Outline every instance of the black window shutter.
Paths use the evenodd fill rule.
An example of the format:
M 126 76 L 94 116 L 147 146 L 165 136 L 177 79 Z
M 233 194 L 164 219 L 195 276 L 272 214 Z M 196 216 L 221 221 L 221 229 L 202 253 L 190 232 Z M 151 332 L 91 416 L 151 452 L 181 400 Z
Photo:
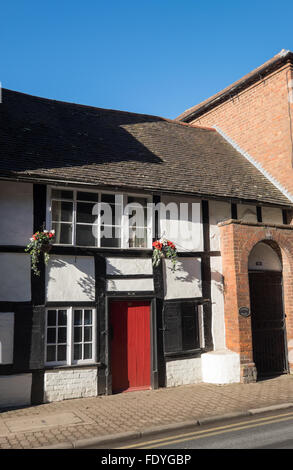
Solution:
M 33 307 L 32 324 L 31 334 L 30 357 L 30 361 L 29 363 L 30 369 L 40 369 L 44 367 L 44 348 L 45 326 L 45 307 Z
M 166 303 L 164 307 L 164 347 L 165 353 L 172 352 L 180 352 L 182 349 L 182 338 L 181 325 L 180 304 L 174 303 Z
M 182 330 L 182 348 L 184 351 L 199 348 L 199 338 L 198 323 L 197 306 L 193 303 L 182 303 L 181 308 Z
M 177 302 L 169 302 L 165 303 L 164 308 L 164 351 L 166 354 L 177 353 L 183 353 L 186 351 L 192 351 L 200 348 L 198 317 L 198 308 L 195 302 L 185 302 L 179 301 Z

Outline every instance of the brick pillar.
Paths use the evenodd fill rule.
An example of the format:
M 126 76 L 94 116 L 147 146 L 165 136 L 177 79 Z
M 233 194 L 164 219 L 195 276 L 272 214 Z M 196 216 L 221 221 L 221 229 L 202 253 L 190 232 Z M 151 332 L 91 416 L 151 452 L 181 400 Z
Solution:
M 291 370 L 293 371 L 293 227 L 286 225 L 268 225 L 260 223 L 256 224 L 230 220 L 219 224 L 221 236 L 221 247 L 224 282 L 224 305 L 225 311 L 226 345 L 228 349 L 236 352 L 240 355 L 241 377 L 242 382 L 256 381 L 256 369 L 253 360 L 252 334 L 251 327 L 251 317 L 244 317 L 239 314 L 239 307 L 250 307 L 248 268 L 248 258 L 251 250 L 259 241 L 269 241 L 275 243 L 281 252 L 283 268 L 284 306 L 286 317 L 286 328 L 288 348 L 288 358 Z
M 238 314 L 241 307 L 250 307 L 248 272 L 247 263 L 242 263 L 242 247 L 246 240 L 246 234 L 244 230 L 240 231 L 236 229 L 241 226 L 230 224 L 221 226 L 221 247 L 223 267 L 224 285 L 225 326 L 226 336 L 226 344 L 227 348 L 240 354 L 241 382 L 248 383 L 256 380 L 256 371 L 253 359 L 251 328 L 251 321 L 250 317 L 244 317 Z

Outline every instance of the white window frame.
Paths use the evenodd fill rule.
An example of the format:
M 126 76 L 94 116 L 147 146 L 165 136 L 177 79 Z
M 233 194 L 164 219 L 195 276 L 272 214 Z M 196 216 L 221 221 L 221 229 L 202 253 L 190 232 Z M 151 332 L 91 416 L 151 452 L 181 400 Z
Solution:
M 84 189 L 59 186 L 48 186 L 47 189 L 46 227 L 50 230 L 52 229 L 52 190 L 58 190 L 73 191 L 73 199 L 57 199 L 61 201 L 73 202 L 72 235 L 71 243 L 66 244 L 62 243 L 54 243 L 58 246 L 77 246 L 89 248 L 98 248 L 106 250 L 112 249 L 116 250 L 123 249 L 143 250 L 152 248 L 152 238 L 153 216 L 152 211 L 148 211 L 147 226 L 147 247 L 129 247 L 128 238 L 129 231 L 128 216 L 123 213 L 127 204 L 128 197 L 132 197 L 143 198 L 147 200 L 147 204 L 153 202 L 153 198 L 150 194 L 128 193 L 115 191 Z M 122 197 L 122 213 L 121 226 L 112 226 L 115 227 L 120 227 L 121 231 L 121 247 L 101 247 L 100 230 L 99 217 L 98 220 L 98 234 L 97 245 L 77 245 L 76 240 L 76 215 L 77 201 L 77 192 L 82 192 L 98 194 L 98 202 L 101 202 L 101 194 L 107 194 L 115 196 L 120 194 Z
M 48 366 L 73 365 L 88 364 L 92 364 L 97 362 L 97 335 L 96 331 L 97 327 L 97 313 L 95 308 L 90 306 L 86 306 L 51 306 L 46 308 L 45 335 L 45 365 Z M 66 361 L 47 361 L 47 346 L 51 344 L 47 342 L 48 318 L 48 310 L 67 310 L 66 342 Z M 92 348 L 92 359 L 74 360 L 74 310 L 92 310 L 92 342 L 91 340 Z M 57 343 L 51 343 L 54 344 L 59 344 Z

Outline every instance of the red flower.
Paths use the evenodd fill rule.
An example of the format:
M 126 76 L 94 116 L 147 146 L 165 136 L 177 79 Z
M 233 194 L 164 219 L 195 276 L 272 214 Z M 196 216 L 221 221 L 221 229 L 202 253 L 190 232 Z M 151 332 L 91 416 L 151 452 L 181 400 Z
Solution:
M 175 245 L 170 241 L 167 241 L 167 245 L 172 249 L 175 249 Z
M 161 250 L 162 248 L 162 243 L 158 241 L 154 241 L 156 242 L 153 242 L 152 246 L 156 249 Z

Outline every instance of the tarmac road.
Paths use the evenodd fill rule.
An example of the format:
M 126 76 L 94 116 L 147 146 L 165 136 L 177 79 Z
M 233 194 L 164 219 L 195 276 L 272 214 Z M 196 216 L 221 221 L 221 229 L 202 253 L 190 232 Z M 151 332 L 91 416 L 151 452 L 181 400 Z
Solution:
M 116 446 L 114 448 L 127 449 L 182 449 L 186 450 L 191 449 L 293 449 L 293 411 L 274 411 L 276 412 L 262 414 L 258 416 L 246 417 L 212 425 L 204 425 L 192 431 L 186 432 L 179 432 L 166 435 L 159 435 L 148 440 L 143 440 L 131 443 L 122 447 Z

